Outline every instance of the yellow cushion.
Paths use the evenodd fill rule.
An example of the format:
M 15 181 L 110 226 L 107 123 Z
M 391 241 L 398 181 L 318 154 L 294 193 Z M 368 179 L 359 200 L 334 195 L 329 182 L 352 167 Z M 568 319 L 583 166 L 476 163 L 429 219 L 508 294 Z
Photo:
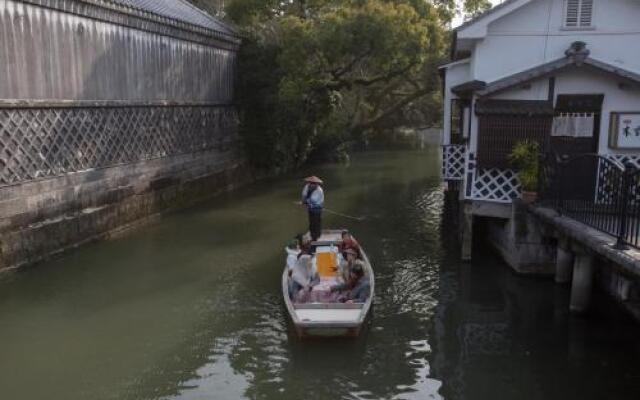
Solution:
M 337 254 L 329 251 L 330 252 L 316 252 L 316 261 L 317 265 L 318 273 L 321 277 L 331 277 L 336 276 L 337 262 Z

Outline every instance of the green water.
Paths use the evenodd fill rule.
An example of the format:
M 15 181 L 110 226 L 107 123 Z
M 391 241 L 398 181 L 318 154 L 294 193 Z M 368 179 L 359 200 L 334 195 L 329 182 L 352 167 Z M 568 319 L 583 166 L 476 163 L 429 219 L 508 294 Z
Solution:
M 443 205 L 437 148 L 424 151 L 372 153 L 355 157 L 349 165 L 325 165 L 228 194 L 195 208 L 170 215 L 159 222 L 115 240 L 88 246 L 61 258 L 31 269 L 0 275 L 0 399 L 408 399 L 495 399 L 640 398 L 640 330 L 605 299 L 588 319 L 576 319 L 566 313 L 568 292 L 548 281 L 517 278 L 494 256 L 480 248 L 472 265 L 460 264 L 449 223 L 443 223 Z M 367 217 L 361 222 L 326 215 L 325 226 L 351 229 L 365 247 L 376 270 L 376 294 L 372 320 L 368 331 L 357 340 L 301 341 L 292 336 L 279 292 L 284 243 L 295 233 L 305 230 L 305 214 L 291 203 L 299 198 L 300 177 L 312 172 L 326 179 L 327 206 L 342 213 Z

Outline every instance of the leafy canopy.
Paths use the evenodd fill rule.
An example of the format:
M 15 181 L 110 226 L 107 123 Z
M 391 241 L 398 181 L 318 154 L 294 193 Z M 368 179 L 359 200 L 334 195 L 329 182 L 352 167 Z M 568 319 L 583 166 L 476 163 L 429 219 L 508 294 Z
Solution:
M 249 158 L 259 166 L 271 169 L 288 168 L 298 165 L 315 156 L 323 157 L 338 152 L 351 143 L 362 142 L 401 126 L 429 126 L 439 122 L 441 114 L 441 94 L 436 65 L 446 59 L 450 21 L 457 11 L 456 0 L 228 0 L 224 12 L 227 18 L 239 27 L 245 38 L 239 57 L 238 98 L 241 110 L 241 129 Z
M 463 10 L 465 15 L 465 19 L 470 19 L 474 18 L 479 15 L 491 8 L 493 6 L 489 0 L 464 0 L 463 6 Z

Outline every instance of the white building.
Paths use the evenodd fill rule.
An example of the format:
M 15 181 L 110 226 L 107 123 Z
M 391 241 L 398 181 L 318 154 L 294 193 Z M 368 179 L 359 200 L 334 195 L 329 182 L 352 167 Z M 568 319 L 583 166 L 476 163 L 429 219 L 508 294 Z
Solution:
M 450 183 L 459 182 L 461 198 L 473 202 L 476 215 L 482 215 L 480 204 L 508 204 L 521 194 L 517 174 L 509 166 L 508 155 L 515 144 L 525 139 L 538 141 L 546 151 L 558 154 L 598 153 L 617 160 L 637 160 L 640 153 L 640 0 L 506 0 L 500 5 L 455 29 L 451 54 L 453 62 L 441 67 L 444 83 L 444 178 Z M 572 127 L 562 126 L 563 117 Z M 592 127 L 591 133 L 585 127 Z

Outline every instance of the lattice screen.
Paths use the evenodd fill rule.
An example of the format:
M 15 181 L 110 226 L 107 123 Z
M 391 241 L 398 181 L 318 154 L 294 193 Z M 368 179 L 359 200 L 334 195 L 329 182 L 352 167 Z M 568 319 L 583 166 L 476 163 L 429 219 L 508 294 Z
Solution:
M 595 204 L 606 205 L 613 205 L 619 192 L 618 186 L 621 184 L 621 174 L 616 172 L 617 167 L 613 164 L 599 159 L 597 173 Z M 607 157 L 613 161 L 618 161 L 615 157 Z
M 443 171 L 442 171 L 444 180 L 463 180 L 465 169 L 465 145 L 447 145 L 443 147 Z
M 616 154 L 610 154 L 606 156 L 611 160 L 619 162 L 620 164 L 624 166 L 626 162 L 631 162 L 636 168 L 640 169 L 640 155 L 636 155 Z
M 620 182 L 611 182 L 612 177 L 616 177 L 611 172 L 613 166 L 608 163 L 600 162 L 598 172 L 596 202 L 599 204 L 613 204 L 614 199 L 613 194 L 615 191 L 614 185 L 620 185 Z M 610 154 L 606 157 L 611 160 L 620 163 L 621 167 L 626 167 L 626 164 L 630 162 L 636 169 L 640 169 L 640 155 L 624 154 Z M 635 205 L 640 204 L 640 193 L 639 186 L 637 183 L 631 185 L 631 191 L 629 199 L 629 205 Z M 638 180 L 638 176 L 634 175 L 632 179 Z
M 223 146 L 228 142 L 235 140 L 237 129 L 237 114 L 233 107 L 193 106 L 128 106 L 124 107 L 88 107 L 0 109 L 0 187 L 45 177 L 59 176 L 68 173 L 199 151 Z
M 479 169 L 475 175 L 472 187 L 472 199 L 477 200 L 482 200 L 498 202 L 510 202 L 515 198 L 520 197 L 520 189 L 521 185 L 517 173 L 509 169 L 506 170 L 494 168 L 492 169 Z

